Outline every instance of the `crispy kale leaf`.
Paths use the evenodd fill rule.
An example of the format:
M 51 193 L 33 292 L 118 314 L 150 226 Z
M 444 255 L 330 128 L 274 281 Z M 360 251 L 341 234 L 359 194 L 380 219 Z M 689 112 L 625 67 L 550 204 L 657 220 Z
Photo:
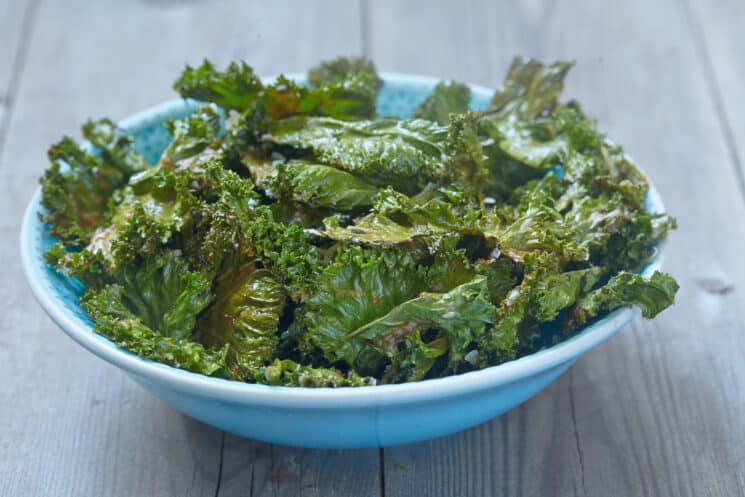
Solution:
M 334 368 L 316 367 L 300 364 L 289 359 L 276 359 L 269 365 L 259 369 L 254 377 L 255 382 L 275 386 L 290 386 L 319 388 L 326 387 L 371 386 L 376 384 L 376 378 L 361 376 L 353 371 L 349 371 L 345 374 Z
M 483 148 L 481 144 L 482 139 L 479 135 L 479 123 L 482 117 L 482 113 L 467 111 L 460 114 L 454 114 L 450 116 L 448 131 L 445 148 L 445 163 L 449 170 L 449 174 L 452 181 L 451 187 L 461 187 L 476 195 L 480 194 L 488 178 L 488 173 Z
M 225 71 L 218 71 L 211 62 L 205 59 L 200 67 L 193 68 L 187 65 L 181 75 L 174 83 L 173 88 L 184 97 L 215 103 L 224 109 L 243 110 L 249 107 L 263 87 L 259 78 L 254 74 L 253 69 L 244 62 L 231 62 Z
M 257 260 L 273 274 L 285 287 L 294 300 L 301 300 L 314 290 L 317 285 L 316 279 L 320 271 L 321 263 L 321 256 L 317 247 L 310 242 L 310 235 L 297 225 L 287 225 L 277 221 L 271 209 L 266 206 L 258 206 L 255 211 L 255 218 L 245 230 L 247 238 L 256 255 Z
M 99 290 L 89 290 L 82 298 L 83 305 L 95 323 L 96 332 L 110 339 L 118 345 L 141 357 L 190 371 L 210 376 L 220 376 L 230 378 L 230 372 L 226 366 L 225 357 L 228 347 L 220 349 L 209 349 L 187 338 L 176 338 L 159 333 L 148 326 L 129 309 L 123 302 L 125 290 L 121 286 L 112 285 Z
M 178 254 L 171 251 L 150 257 L 139 266 L 128 266 L 122 270 L 115 285 L 121 289 L 121 301 L 135 316 L 148 326 L 163 335 L 179 339 L 190 337 L 194 328 L 197 315 L 212 301 L 211 280 L 203 274 L 189 270 L 184 260 Z
M 190 339 L 198 315 L 208 304 L 212 298 L 210 290 L 210 280 L 203 275 L 187 269 L 183 260 L 175 252 L 167 252 L 150 258 L 136 266 L 129 266 L 122 271 L 117 282 L 100 289 L 89 289 L 82 298 L 83 305 L 94 320 L 97 332 L 111 339 L 121 346 L 143 357 L 207 375 L 230 375 L 224 364 L 227 347 L 208 349 Z
M 384 315 L 398 305 L 413 298 L 426 289 L 426 269 L 418 265 L 410 255 L 394 251 L 384 252 L 365 251 L 354 246 L 338 254 L 334 262 L 326 268 L 319 277 L 315 293 L 308 299 L 304 309 L 304 320 L 307 327 L 306 336 L 313 346 L 318 347 L 329 362 L 343 361 L 360 372 L 367 371 L 374 372 L 383 365 L 384 356 L 371 348 L 363 341 L 352 336 L 348 340 L 347 336 L 366 324 Z
M 487 232 L 494 229 L 494 236 L 498 237 L 500 250 L 514 260 L 519 262 L 523 261 L 527 254 L 545 252 L 551 253 L 563 263 L 571 261 L 583 262 L 589 259 L 588 249 L 581 244 L 582 237 L 578 229 L 570 223 L 566 222 L 560 211 L 556 209 L 552 198 L 541 189 L 535 188 L 526 193 L 521 202 L 508 218 L 508 222 L 500 226 L 483 226 Z M 496 220 L 503 223 L 503 220 Z
M 439 358 L 444 356 L 447 369 L 454 372 L 464 365 L 467 355 L 483 339 L 489 325 L 494 322 L 496 311 L 490 300 L 489 278 L 463 261 L 463 254 L 451 252 L 452 259 L 439 259 L 429 268 L 416 263 L 411 255 L 394 250 L 383 252 L 361 250 L 355 247 L 342 251 L 321 277 L 322 286 L 307 302 L 303 314 L 307 340 L 322 351 L 325 358 L 331 363 L 342 361 L 355 370 L 375 374 L 386 365 L 386 381 L 406 381 L 425 378 Z
M 250 378 L 262 367 L 270 363 L 276 355 L 276 350 L 279 340 L 278 328 L 286 298 L 283 288 L 267 270 L 256 269 L 254 264 L 247 264 L 237 270 L 223 275 L 216 289 L 216 300 L 206 311 L 197 323 L 196 331 L 198 340 L 207 346 L 220 347 L 228 344 L 227 361 L 235 378 Z
M 564 78 L 574 63 L 568 62 L 556 62 L 547 66 L 537 60 L 515 57 L 509 69 L 502 88 L 497 90 L 491 101 L 492 108 L 502 113 L 516 113 L 523 116 L 535 116 L 552 111 L 558 103 L 558 98 L 563 90 Z
M 313 71 L 310 79 L 314 87 L 310 89 L 296 84 L 281 75 L 274 84 L 265 86 L 246 63 L 231 63 L 225 71 L 219 71 L 207 60 L 198 68 L 187 67 L 173 86 L 182 96 L 215 103 L 226 110 L 255 113 L 259 107 L 264 114 L 274 119 L 294 115 L 321 115 L 344 119 L 372 117 L 375 113 L 375 103 L 381 83 L 371 63 L 364 64 L 359 61 L 347 61 L 346 66 L 343 60 Z
M 562 272 L 553 257 L 546 253 L 530 256 L 526 262 L 524 275 L 520 284 L 509 291 L 499 306 L 495 325 L 485 335 L 480 345 L 478 359 L 483 367 L 487 365 L 500 363 L 515 358 L 518 353 L 534 349 L 534 344 L 539 337 L 539 324 L 556 320 L 562 311 L 575 304 L 580 297 L 590 291 L 605 272 L 602 268 L 592 267 L 584 269 Z
M 103 162 L 120 171 L 127 177 L 146 169 L 150 166 L 143 157 L 135 151 L 133 137 L 120 128 L 107 117 L 96 121 L 88 121 L 82 128 L 83 135 L 92 144 L 99 149 Z
M 445 293 L 426 292 L 397 306 L 384 315 L 353 330 L 344 337 L 345 341 L 361 340 L 368 344 L 375 350 L 393 360 L 387 375 L 393 376 L 391 371 L 395 370 L 396 380 L 411 381 L 423 379 L 439 356 L 447 356 L 449 369 L 454 372 L 465 362 L 468 352 L 476 349 L 476 343 L 483 338 L 486 330 L 495 320 L 495 308 L 489 301 L 486 277 L 480 276 Z
M 42 188 L 42 204 L 47 211 L 39 215 L 43 223 L 50 223 L 50 233 L 69 245 L 85 245 L 98 227 L 103 224 L 110 195 L 126 183 L 127 178 L 124 172 L 106 163 L 101 159 L 85 152 L 71 138 L 64 138 L 49 149 L 48 155 L 52 163 L 41 180 Z
M 263 176 L 257 179 L 269 196 L 282 200 L 288 198 L 315 207 L 328 207 L 340 211 L 352 211 L 370 207 L 378 191 L 377 187 L 350 173 L 330 166 L 296 160 L 269 166 L 264 166 L 265 170 L 271 168 L 267 176 Z
M 604 313 L 609 312 L 623 306 L 635 305 L 640 307 L 645 318 L 651 319 L 663 310 L 674 303 L 674 297 L 679 287 L 673 278 L 669 275 L 657 271 L 647 279 L 637 274 L 621 272 L 611 278 L 607 284 L 582 297 L 573 308 L 565 324 L 565 331 L 573 330 Z
M 456 113 L 462 113 L 468 110 L 471 94 L 470 88 L 466 85 L 452 81 L 448 82 L 443 81 L 437 84 L 430 94 L 419 105 L 413 112 L 412 117 L 419 118 L 435 122 L 444 125 L 448 124 L 450 118 L 450 114 Z
M 485 139 L 484 151 L 489 160 L 485 163 L 490 175 L 484 191 L 501 199 L 508 198 L 514 189 L 527 181 L 540 177 L 544 171 L 554 165 L 553 161 L 559 153 L 566 149 L 565 139 L 557 136 L 555 119 L 551 114 L 559 105 L 559 97 L 563 89 L 563 81 L 572 63 L 558 62 L 547 66 L 537 60 L 514 58 L 502 88 L 496 91 L 491 103 L 491 110 L 487 113 L 488 117 L 480 122 L 480 130 Z
M 201 108 L 185 119 L 173 120 L 167 120 L 165 124 L 172 138 L 171 142 L 162 155 L 161 162 L 169 167 L 191 164 L 193 161 L 186 162 L 185 160 L 195 157 L 204 152 L 213 150 L 218 147 L 217 135 L 220 130 L 220 116 L 216 107 L 208 105 Z
M 403 246 L 419 251 L 437 244 L 438 240 L 449 233 L 479 233 L 476 223 L 479 212 L 470 205 L 462 202 L 462 197 L 456 194 L 448 196 L 451 192 L 443 189 L 433 195 L 427 194 L 416 197 L 408 197 L 388 187 L 380 192 L 376 199 L 371 213 L 355 220 L 353 224 L 342 226 L 339 217 L 330 217 L 324 220 L 326 227 L 322 234 L 332 239 L 379 247 Z
M 85 249 L 92 254 L 100 254 L 113 272 L 133 261 L 137 254 L 146 255 L 154 253 L 189 223 L 191 214 L 198 201 L 190 190 L 191 183 L 187 175 L 180 175 L 165 167 L 154 167 L 131 178 L 129 185 L 111 196 L 116 206 L 107 225 L 96 230 Z
M 393 185 L 397 190 L 412 193 L 424 187 L 429 181 L 443 184 L 462 183 L 477 192 L 486 177 L 483 153 L 477 132 L 480 115 L 476 113 L 466 113 L 452 118 L 448 127 L 424 120 L 414 119 L 400 121 L 389 117 L 372 121 L 346 122 L 329 118 L 316 118 L 294 117 L 275 121 L 269 124 L 265 140 L 273 144 L 310 150 L 317 161 L 349 172 L 377 185 Z
M 269 123 L 267 139 L 275 144 L 311 150 L 320 163 L 334 166 L 380 184 L 392 182 L 407 190 L 424 186 L 427 180 L 444 178 L 448 173 L 441 160 L 444 150 L 447 128 L 422 120 L 399 121 L 391 118 L 369 121 L 347 122 L 325 117 L 293 117 Z
M 384 84 L 377 74 L 376 68 L 371 60 L 359 57 L 340 57 L 336 59 L 320 63 L 309 70 L 308 75 L 308 79 L 311 85 L 318 87 L 328 83 L 342 83 L 352 75 L 364 75 L 369 77 L 373 81 L 372 85 L 377 92 Z

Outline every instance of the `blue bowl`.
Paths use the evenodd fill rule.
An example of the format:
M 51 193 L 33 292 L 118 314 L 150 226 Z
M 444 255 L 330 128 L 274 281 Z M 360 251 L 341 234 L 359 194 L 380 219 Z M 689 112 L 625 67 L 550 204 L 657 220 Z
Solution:
M 593 323 L 559 344 L 513 361 L 485 369 L 449 377 L 404 384 L 349 388 L 297 388 L 257 385 L 207 377 L 143 359 L 126 351 L 93 331 L 93 323 L 79 305 L 80 285 L 60 274 L 45 263 L 43 254 L 55 241 L 36 215 L 42 209 L 38 189 L 26 210 L 20 239 L 23 268 L 35 296 L 43 308 L 65 333 L 88 350 L 125 371 L 144 388 L 185 414 L 218 428 L 245 437 L 286 445 L 321 448 L 350 448 L 381 447 L 418 441 L 453 433 L 486 421 L 518 405 L 536 394 L 570 367 L 581 354 L 603 341 L 632 319 L 639 312 L 630 308 L 620 309 Z M 172 100 L 125 119 L 119 125 L 136 135 L 136 149 L 154 163 L 170 140 L 162 122 L 167 118 L 181 118 L 193 111 L 199 104 L 186 100 Z M 378 101 L 380 114 L 408 115 L 438 81 L 432 78 L 384 73 L 385 84 Z M 473 108 L 486 108 L 492 93 L 490 89 L 471 85 Z M 646 205 L 652 212 L 663 212 L 665 207 L 651 184 Z M 659 249 L 656 255 L 641 272 L 648 276 L 662 264 Z

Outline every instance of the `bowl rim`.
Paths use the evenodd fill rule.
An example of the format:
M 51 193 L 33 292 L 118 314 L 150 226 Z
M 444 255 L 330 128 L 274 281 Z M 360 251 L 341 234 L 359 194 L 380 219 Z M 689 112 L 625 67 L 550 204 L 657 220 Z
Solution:
M 557 344 L 511 361 L 479 370 L 439 378 L 399 384 L 353 387 L 326 387 L 320 388 L 273 386 L 248 383 L 206 376 L 141 358 L 121 348 L 106 338 L 94 332 L 91 326 L 81 326 L 70 310 L 56 304 L 51 295 L 54 291 L 54 285 L 43 277 L 47 265 L 34 263 L 34 233 L 40 222 L 36 214 L 40 207 L 41 188 L 37 187 L 24 213 L 20 236 L 20 248 L 22 265 L 26 278 L 37 301 L 54 322 L 71 338 L 86 349 L 110 363 L 143 380 L 167 385 L 173 389 L 204 397 L 245 404 L 320 409 L 344 409 L 414 403 L 419 401 L 466 395 L 472 392 L 521 380 L 529 376 L 573 362 L 583 353 L 606 339 L 640 313 L 639 309 L 627 307 L 615 310 L 603 318 L 586 326 L 571 337 Z M 132 132 L 161 121 L 163 116 L 186 111 L 191 103 L 187 100 L 176 98 L 145 109 L 117 123 Z M 442 78 L 385 72 L 380 74 L 384 81 L 398 84 L 435 86 Z M 646 174 L 642 172 L 648 180 L 647 207 L 654 212 L 664 212 L 664 205 L 657 190 Z M 656 252 L 640 273 L 646 276 L 661 268 L 665 242 L 658 243 Z M 468 84 L 474 96 L 490 97 L 494 90 L 481 86 Z M 288 78 L 301 80 L 305 75 L 287 74 Z

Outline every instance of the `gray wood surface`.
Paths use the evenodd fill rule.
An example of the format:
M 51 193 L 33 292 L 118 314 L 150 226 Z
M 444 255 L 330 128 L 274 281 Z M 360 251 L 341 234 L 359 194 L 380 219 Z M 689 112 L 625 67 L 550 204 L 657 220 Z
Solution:
M 745 135 L 745 86 L 742 82 L 745 71 L 745 58 L 742 54 L 742 49 L 745 38 L 743 31 L 745 24 L 745 3 L 734 0 L 719 0 L 715 2 L 708 2 L 704 0 L 686 0 L 686 11 L 698 60 L 706 79 L 708 89 L 720 122 L 732 163 L 739 166 L 739 186 L 745 196 L 745 144 L 742 139 Z
M 28 35 L 35 17 L 37 2 L 28 0 L 1 0 L 0 5 L 0 48 L 0 89 L 0 151 L 2 150 L 4 137 L 16 92 L 18 88 L 18 80 L 17 75 L 21 72 L 26 60 L 26 47 L 28 43 Z
M 503 2 L 394 1 L 240 2 L 167 1 L 114 2 L 37 0 L 0 2 L 0 121 L 0 185 L 0 258 L 5 264 L 0 289 L 0 379 L 0 495 L 82 496 L 127 495 L 508 496 L 745 496 L 745 377 L 743 328 L 739 312 L 743 307 L 745 208 L 739 164 L 745 135 L 745 61 L 741 53 L 745 7 L 735 1 L 594 2 L 590 0 Z M 382 70 L 421 73 L 491 85 L 498 84 L 513 54 L 578 60 L 567 88 L 649 173 L 681 225 L 668 244 L 667 268 L 682 283 L 677 306 L 651 322 L 638 321 L 578 361 L 574 368 L 542 393 L 511 412 L 471 430 L 437 440 L 377 451 L 317 451 L 274 446 L 231 436 L 184 417 L 142 391 L 122 373 L 85 352 L 64 336 L 39 309 L 24 283 L 16 248 L 21 212 L 45 166 L 45 148 L 63 134 L 78 135 L 77 126 L 87 118 L 108 115 L 116 119 L 173 96 L 169 85 L 184 63 L 209 57 L 219 64 L 243 57 L 263 74 L 304 69 L 323 58 L 354 53 L 370 54 Z

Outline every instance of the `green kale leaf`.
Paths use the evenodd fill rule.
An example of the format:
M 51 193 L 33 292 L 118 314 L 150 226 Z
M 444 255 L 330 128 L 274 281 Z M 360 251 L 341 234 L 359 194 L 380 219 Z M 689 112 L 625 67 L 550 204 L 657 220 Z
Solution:
M 207 60 L 198 68 L 187 67 L 173 87 L 183 96 L 214 103 L 227 110 L 255 112 L 258 106 L 268 116 L 274 119 L 295 115 L 323 115 L 343 119 L 372 117 L 375 113 L 375 103 L 381 83 L 371 63 L 364 64 L 359 61 L 335 61 L 311 72 L 310 80 L 315 87 L 310 89 L 296 84 L 281 75 L 274 84 L 265 86 L 246 63 L 231 63 L 225 71 L 219 71 Z
M 105 118 L 95 121 L 88 121 L 82 128 L 83 135 L 89 142 L 99 149 L 104 163 L 120 171 L 127 177 L 147 169 L 149 165 L 143 157 L 135 151 L 133 137 L 120 128 L 110 119 Z
M 50 148 L 48 154 L 52 164 L 45 172 L 41 180 L 42 190 L 41 202 L 46 211 L 39 214 L 42 222 L 50 224 L 50 233 L 68 245 L 86 245 L 93 234 L 104 222 L 109 198 L 115 191 L 126 183 L 127 177 L 122 171 L 106 163 L 101 159 L 85 152 L 71 138 L 64 138 Z
M 328 207 L 340 211 L 353 211 L 372 206 L 373 200 L 379 191 L 377 187 L 345 171 L 327 165 L 317 164 L 297 160 L 293 160 L 286 163 L 277 163 L 271 167 L 272 171 L 262 176 L 254 176 L 265 190 L 269 196 L 282 200 L 288 197 L 313 207 Z M 264 166 L 264 172 L 268 167 Z
M 193 98 L 197 100 L 215 103 L 223 108 L 241 111 L 249 107 L 263 87 L 260 79 L 254 74 L 253 69 L 244 62 L 231 62 L 225 71 L 218 71 L 206 58 L 200 67 L 193 68 L 187 65 L 183 72 L 173 85 L 174 89 L 185 98 Z
M 372 321 L 384 315 L 398 305 L 417 296 L 426 289 L 426 268 L 419 266 L 410 255 L 392 251 L 381 252 L 360 250 L 357 246 L 340 252 L 333 263 L 325 268 L 318 279 L 316 291 L 307 301 L 303 310 L 304 322 L 307 327 L 306 336 L 313 346 L 318 347 L 329 362 L 344 361 L 358 371 L 375 371 L 383 365 L 384 356 L 373 350 L 358 338 L 347 339 L 348 335 Z
M 557 106 L 559 97 L 563 90 L 564 80 L 566 75 L 573 64 L 572 62 L 556 62 L 549 65 L 545 65 L 537 60 L 515 57 L 509 69 L 502 88 L 496 91 L 491 102 L 492 109 L 501 113 L 516 113 L 522 116 L 536 116 L 550 112 Z
M 199 319 L 196 326 L 196 338 L 206 346 L 221 347 L 228 343 L 229 348 L 226 358 L 234 378 L 251 378 L 262 367 L 270 363 L 275 356 L 279 338 L 278 330 L 280 318 L 285 305 L 286 297 L 282 285 L 274 279 L 269 271 L 255 268 L 254 264 L 249 263 L 235 271 L 223 274 L 215 289 L 216 299 Z
M 169 167 L 187 167 L 195 162 L 187 160 L 206 152 L 207 157 L 212 155 L 219 144 L 217 138 L 221 126 L 219 113 L 215 106 L 204 106 L 185 119 L 173 120 L 167 120 L 165 124 L 172 138 L 171 142 L 164 152 L 160 162 Z
M 259 369 L 253 379 L 258 383 L 276 386 L 305 387 L 315 388 L 328 387 L 373 386 L 377 383 L 375 378 L 362 376 L 353 371 L 349 371 L 345 374 L 335 368 L 317 367 L 299 364 L 289 359 L 275 359 L 272 364 Z
M 353 75 L 364 75 L 372 79 L 372 85 L 376 92 L 383 86 L 383 82 L 378 75 L 375 67 L 372 61 L 368 59 L 360 57 L 340 57 L 335 59 L 318 64 L 309 70 L 308 75 L 308 80 L 312 86 L 317 87 L 330 83 L 342 83 Z
M 449 371 L 456 371 L 466 360 L 468 352 L 476 349 L 476 344 L 484 338 L 487 329 L 494 322 L 496 310 L 489 300 L 486 277 L 480 276 L 445 293 L 423 292 L 417 297 L 400 304 L 384 315 L 357 328 L 345 335 L 344 341 L 364 341 L 374 349 L 392 360 L 392 367 L 402 381 L 413 381 L 423 379 L 439 356 L 447 356 Z
M 138 266 L 126 266 L 119 274 L 115 285 L 120 288 L 121 303 L 147 326 L 165 336 L 180 339 L 190 337 L 195 327 L 196 317 L 214 299 L 211 290 L 211 279 L 202 273 L 190 271 L 185 261 L 176 252 L 171 251 L 152 256 Z
M 179 338 L 165 335 L 151 328 L 132 312 L 123 302 L 127 290 L 118 285 L 111 285 L 99 290 L 90 290 L 84 294 L 81 300 L 83 305 L 95 323 L 95 331 L 111 340 L 121 347 L 140 357 L 208 376 L 217 376 L 231 378 L 226 362 L 227 346 L 220 349 L 209 349 L 187 337 Z
M 565 331 L 571 331 L 604 313 L 609 312 L 621 307 L 635 305 L 640 307 L 645 318 L 651 319 L 674 303 L 674 298 L 679 286 L 670 275 L 656 271 L 651 277 L 645 278 L 641 275 L 625 272 L 621 272 L 611 278 L 607 284 L 586 295 L 573 307 L 564 327 Z
M 347 122 L 325 117 L 291 117 L 269 123 L 266 139 L 271 143 L 311 150 L 319 162 L 339 168 L 378 184 L 391 182 L 407 192 L 424 186 L 429 179 L 443 179 L 448 172 L 442 161 L 448 129 L 425 120 L 412 120 L 400 121 L 388 118 L 371 121 Z
M 437 84 L 430 94 L 419 105 L 412 114 L 412 117 L 436 122 L 443 125 L 447 125 L 450 119 L 450 114 L 454 114 L 462 113 L 468 110 L 471 94 L 470 88 L 466 85 L 452 81 L 447 83 L 443 81 Z

